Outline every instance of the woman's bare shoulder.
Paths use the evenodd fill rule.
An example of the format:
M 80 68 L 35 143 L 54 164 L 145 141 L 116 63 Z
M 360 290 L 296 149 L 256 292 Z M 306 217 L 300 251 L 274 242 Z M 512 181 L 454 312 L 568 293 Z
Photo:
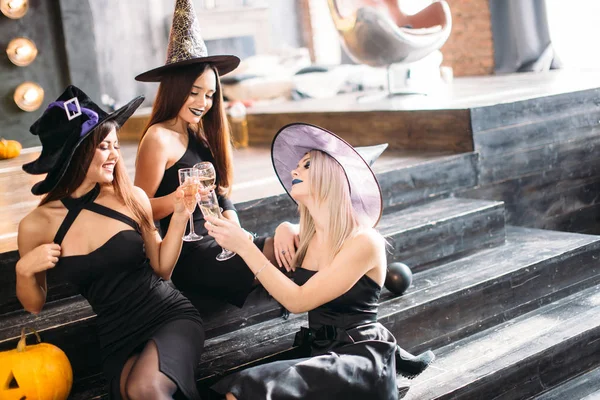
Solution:
M 171 153 L 173 149 L 177 148 L 177 143 L 180 139 L 178 133 L 172 130 L 162 123 L 158 123 L 151 126 L 146 132 L 141 141 L 138 156 L 151 155 L 151 159 L 154 160 L 161 155 L 167 156 Z
M 35 208 L 22 219 L 19 224 L 18 233 L 21 238 L 26 238 L 34 242 L 47 243 L 52 242 L 54 233 L 55 233 L 53 228 L 59 224 L 61 215 L 63 216 L 65 209 L 60 201 L 53 201 L 37 207 Z
M 148 196 L 145 191 L 141 188 L 137 186 L 133 186 L 132 188 L 132 192 L 136 201 L 145 209 L 149 208 L 151 209 L 150 205 L 150 201 Z
M 164 143 L 178 137 L 179 135 L 176 131 L 172 130 L 166 123 L 162 122 L 161 123 L 157 123 L 149 127 L 144 136 L 143 141 L 160 142 Z
M 385 248 L 385 240 L 381 234 L 377 230 L 373 228 L 366 228 L 360 230 L 348 240 L 348 244 L 353 245 L 351 246 L 357 245 L 361 246 L 365 248 L 365 250 L 373 251 L 384 250 Z

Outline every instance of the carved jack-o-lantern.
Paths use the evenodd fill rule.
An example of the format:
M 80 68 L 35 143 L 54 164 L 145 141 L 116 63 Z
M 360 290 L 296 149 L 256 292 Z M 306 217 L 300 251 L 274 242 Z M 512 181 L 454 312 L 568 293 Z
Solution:
M 59 348 L 50 344 L 42 343 L 40 338 L 36 331 L 32 329 L 38 339 L 38 344 L 26 346 L 25 328 L 23 328 L 20 340 L 15 350 L 0 352 L 0 400 L 66 400 L 70 392 L 73 380 L 72 368 L 66 354 Z

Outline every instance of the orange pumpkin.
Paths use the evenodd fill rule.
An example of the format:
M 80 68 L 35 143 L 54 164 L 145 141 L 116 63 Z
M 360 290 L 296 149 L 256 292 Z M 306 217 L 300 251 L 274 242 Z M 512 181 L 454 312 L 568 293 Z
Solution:
M 70 392 L 73 380 L 72 368 L 66 354 L 56 346 L 46 343 L 42 343 L 37 332 L 30 328 L 36 335 L 39 344 L 26 346 L 26 328 L 22 328 L 21 337 L 15 350 L 0 352 L 0 400 L 66 400 Z
M 6 140 L 0 137 L 0 159 L 7 159 L 17 157 L 20 153 L 22 147 L 20 143 L 14 140 Z

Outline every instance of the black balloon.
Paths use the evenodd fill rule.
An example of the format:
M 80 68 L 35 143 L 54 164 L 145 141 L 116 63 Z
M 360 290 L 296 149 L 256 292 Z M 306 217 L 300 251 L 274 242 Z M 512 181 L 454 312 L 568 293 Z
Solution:
M 388 265 L 386 277 L 385 282 L 385 287 L 391 292 L 397 295 L 400 295 L 404 293 L 412 283 L 412 272 L 408 266 L 399 262 L 395 262 Z

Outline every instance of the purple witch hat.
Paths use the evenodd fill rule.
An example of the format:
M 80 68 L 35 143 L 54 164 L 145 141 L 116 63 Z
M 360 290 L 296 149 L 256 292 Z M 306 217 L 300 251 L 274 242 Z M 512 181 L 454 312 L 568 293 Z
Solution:
M 355 211 L 373 227 L 377 225 L 382 213 L 383 205 L 381 189 L 374 173 L 370 167 L 386 148 L 388 144 L 354 148 L 343 139 L 328 130 L 314 125 L 302 123 L 294 123 L 285 126 L 278 131 L 273 140 L 271 150 L 271 155 L 274 168 L 279 180 L 289 195 L 292 185 L 291 171 L 296 168 L 297 164 L 305 154 L 311 150 L 319 150 L 334 158 L 343 168 L 349 183 L 351 200 Z
M 207 49 L 200 32 L 200 26 L 191 0 L 176 0 L 165 65 L 145 72 L 135 77 L 136 81 L 149 82 L 160 82 L 164 76 L 170 73 L 178 67 L 200 63 L 208 63 L 213 65 L 217 68 L 220 77 L 234 70 L 239 65 L 240 61 L 238 57 L 231 55 L 221 55 L 209 56 Z

